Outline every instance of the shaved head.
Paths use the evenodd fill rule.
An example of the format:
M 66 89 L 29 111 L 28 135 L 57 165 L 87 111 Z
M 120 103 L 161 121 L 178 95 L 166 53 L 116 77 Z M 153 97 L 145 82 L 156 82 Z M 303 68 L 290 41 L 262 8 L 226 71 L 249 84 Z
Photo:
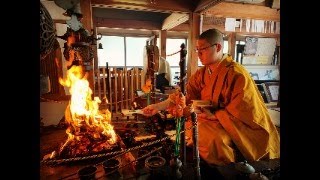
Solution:
M 206 40 L 209 44 L 213 44 L 217 43 L 221 44 L 223 50 L 223 35 L 219 30 L 215 29 L 210 29 L 208 30 L 207 30 L 202 33 L 201 34 L 198 39 L 202 39 Z

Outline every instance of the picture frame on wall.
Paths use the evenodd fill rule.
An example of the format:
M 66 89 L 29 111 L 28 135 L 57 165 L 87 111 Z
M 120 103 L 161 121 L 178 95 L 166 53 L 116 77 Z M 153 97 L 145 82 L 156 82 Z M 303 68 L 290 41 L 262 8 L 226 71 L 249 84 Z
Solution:
M 275 81 L 280 80 L 280 75 L 278 66 L 270 65 L 244 65 L 244 66 L 249 73 L 251 77 L 255 80 L 277 80 Z
M 267 102 L 268 103 L 274 102 L 278 102 L 279 98 L 279 91 L 280 83 L 278 82 L 266 82 L 262 83 L 263 88 L 266 96 Z

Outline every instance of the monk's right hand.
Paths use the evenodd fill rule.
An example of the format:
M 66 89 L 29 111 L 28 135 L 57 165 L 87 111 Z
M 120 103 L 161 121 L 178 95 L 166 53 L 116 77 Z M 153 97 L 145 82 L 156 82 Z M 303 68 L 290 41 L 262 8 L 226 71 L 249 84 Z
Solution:
M 143 113 L 144 116 L 148 116 L 149 117 L 155 115 L 157 113 L 158 113 L 159 110 L 153 105 L 148 105 L 148 106 L 142 109 Z

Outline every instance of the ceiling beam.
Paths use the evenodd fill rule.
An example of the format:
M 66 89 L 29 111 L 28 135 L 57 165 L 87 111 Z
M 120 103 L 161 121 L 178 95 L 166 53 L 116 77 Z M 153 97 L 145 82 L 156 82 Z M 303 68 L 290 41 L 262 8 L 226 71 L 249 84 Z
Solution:
M 190 28 L 189 23 L 187 22 L 185 23 L 183 23 L 171 29 L 173 31 L 181 31 L 188 32 Z
M 278 9 L 280 9 L 280 0 L 273 0 L 272 3 L 271 8 Z
M 145 37 L 150 37 L 155 34 L 153 33 L 158 31 L 154 30 L 150 30 L 132 29 L 125 29 L 113 28 L 101 27 L 97 27 L 97 33 L 99 33 L 103 35 L 116 36 L 120 36 L 118 35 L 124 36 L 128 36 Z
M 160 30 L 162 26 L 161 24 L 153 21 L 149 21 L 131 20 L 111 19 L 103 18 L 99 18 L 95 17 L 94 16 L 93 21 L 96 27 L 104 27 L 113 28 L 132 29 L 136 29 L 155 30 Z
M 203 12 L 212 7 L 213 7 L 223 1 L 225 0 L 201 0 L 198 4 L 194 11 L 194 12 L 199 13 Z
M 111 0 L 91 0 L 92 7 L 108 8 L 123 9 L 129 10 L 144 11 L 156 12 L 171 13 L 175 12 L 178 13 L 190 13 L 194 8 L 193 4 L 192 3 L 188 3 L 187 4 L 185 0 Z
M 206 11 L 206 15 L 210 15 L 218 17 L 224 17 L 237 18 L 250 19 L 265 20 L 276 21 L 280 21 L 280 10 L 270 8 L 265 6 L 249 4 L 234 3 L 226 2 L 222 2 L 218 4 L 211 8 Z
M 162 26 L 162 30 L 168 30 L 173 28 L 187 21 L 188 21 L 189 17 L 189 15 L 187 14 L 176 13 L 172 13 L 171 15 L 166 18 L 163 22 Z

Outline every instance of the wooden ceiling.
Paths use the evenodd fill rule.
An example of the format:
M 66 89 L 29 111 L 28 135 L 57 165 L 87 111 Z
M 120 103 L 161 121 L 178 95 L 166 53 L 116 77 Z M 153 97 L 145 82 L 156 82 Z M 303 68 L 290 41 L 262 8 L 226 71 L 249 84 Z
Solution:
M 194 12 L 199 13 L 203 15 L 203 26 L 211 27 L 212 25 L 224 27 L 225 17 L 230 17 L 248 19 L 258 19 L 274 21 L 280 21 L 280 10 L 271 7 L 272 3 L 271 0 L 226 0 L 139 0 L 133 1 L 115 0 L 111 1 L 101 0 L 91 0 L 93 11 L 93 18 L 96 25 L 101 31 L 99 32 L 107 32 L 109 28 L 133 29 L 154 30 L 163 30 L 183 32 L 188 32 L 189 28 L 188 15 Z M 272 0 L 275 1 L 279 2 L 279 0 Z M 187 14 L 184 16 L 180 14 Z
M 190 13 L 199 13 L 203 15 L 203 26 L 219 25 L 223 26 L 224 20 L 227 17 L 250 19 L 260 19 L 265 20 L 280 21 L 280 0 L 213 0 L 91 0 L 93 22 L 100 33 L 104 34 L 110 30 L 110 32 L 114 33 L 114 29 L 123 29 L 141 31 L 139 30 L 147 31 L 166 30 L 176 32 L 188 32 L 189 29 L 188 20 Z M 65 11 L 58 7 L 53 8 L 54 4 L 53 0 L 41 0 L 50 13 L 60 13 Z M 65 21 L 66 17 L 54 15 L 53 19 L 57 21 Z
M 260 5 L 252 4 L 235 3 L 231 2 L 221 2 L 205 11 L 204 13 L 206 16 L 225 17 L 232 17 L 248 19 L 259 19 L 263 20 L 280 21 L 280 10 L 268 7 L 264 5 L 258 4 Z
M 145 11 L 153 12 L 180 13 L 188 13 L 193 12 L 200 0 L 91 0 L 92 7 L 100 7 L 109 8 L 124 9 L 128 10 Z

